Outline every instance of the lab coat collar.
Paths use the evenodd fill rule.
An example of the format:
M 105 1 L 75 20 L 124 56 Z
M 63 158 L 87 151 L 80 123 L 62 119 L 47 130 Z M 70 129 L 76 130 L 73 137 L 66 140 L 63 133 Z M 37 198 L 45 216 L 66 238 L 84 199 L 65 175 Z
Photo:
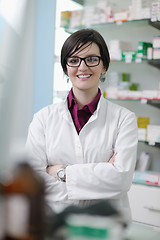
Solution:
M 64 118 L 69 122 L 71 123 L 69 124 L 73 124 L 72 118 L 68 108 L 68 104 L 67 97 L 64 101 L 64 102 L 61 103 L 61 105 L 60 109 L 59 109 Z M 102 94 L 101 95 L 101 96 L 98 103 L 97 108 L 93 114 L 90 118 L 88 122 L 90 122 L 94 121 L 97 117 L 101 109 L 103 109 L 104 103 L 105 105 L 107 100 L 105 99 L 104 98 Z

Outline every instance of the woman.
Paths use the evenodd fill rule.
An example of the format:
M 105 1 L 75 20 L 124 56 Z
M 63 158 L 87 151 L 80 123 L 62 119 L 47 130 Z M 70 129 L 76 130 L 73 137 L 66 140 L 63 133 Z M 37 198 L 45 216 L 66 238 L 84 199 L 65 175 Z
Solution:
M 52 208 L 56 212 L 60 211 L 68 205 L 73 204 L 84 206 L 98 200 L 110 199 L 119 208 L 130 213 L 127 192 L 130 188 L 136 161 L 137 139 L 137 125 L 136 118 L 134 113 L 105 99 L 104 99 L 98 86 L 101 78 L 108 69 L 110 60 L 107 46 L 102 36 L 96 31 L 92 29 L 84 29 L 76 32 L 69 36 L 62 47 L 61 56 L 61 64 L 64 72 L 69 78 L 72 83 L 72 88 L 69 93 L 67 99 L 63 102 L 48 106 L 38 112 L 34 117 L 29 129 L 27 145 L 32 157 L 32 165 L 44 178 L 46 182 L 46 196 L 47 202 Z

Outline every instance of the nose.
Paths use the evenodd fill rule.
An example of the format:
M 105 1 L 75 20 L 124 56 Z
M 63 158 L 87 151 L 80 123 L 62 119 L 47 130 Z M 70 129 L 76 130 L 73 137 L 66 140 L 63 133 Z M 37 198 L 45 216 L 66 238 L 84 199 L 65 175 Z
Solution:
M 83 59 L 80 64 L 79 69 L 83 69 L 81 70 L 86 69 L 88 68 L 88 67 L 85 62 L 84 59 Z

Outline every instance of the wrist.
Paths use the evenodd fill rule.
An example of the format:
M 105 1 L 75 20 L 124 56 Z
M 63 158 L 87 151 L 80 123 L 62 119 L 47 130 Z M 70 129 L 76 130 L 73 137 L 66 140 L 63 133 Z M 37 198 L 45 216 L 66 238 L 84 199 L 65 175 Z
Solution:
M 66 166 L 63 166 L 59 169 L 58 169 L 57 173 L 57 177 L 59 181 L 66 182 Z

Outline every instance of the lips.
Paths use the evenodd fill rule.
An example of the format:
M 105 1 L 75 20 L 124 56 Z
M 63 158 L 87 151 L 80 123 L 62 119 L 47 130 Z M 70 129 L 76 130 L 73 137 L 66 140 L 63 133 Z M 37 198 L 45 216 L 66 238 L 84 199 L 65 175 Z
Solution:
M 92 75 L 90 74 L 86 74 L 82 75 L 77 75 L 78 78 L 88 78 Z

